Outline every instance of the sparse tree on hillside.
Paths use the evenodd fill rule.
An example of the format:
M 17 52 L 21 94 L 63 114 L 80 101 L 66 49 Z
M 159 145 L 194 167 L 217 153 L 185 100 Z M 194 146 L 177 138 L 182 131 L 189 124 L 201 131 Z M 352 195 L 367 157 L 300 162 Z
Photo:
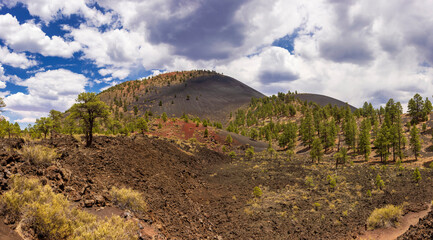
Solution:
M 410 144 L 412 152 L 414 153 L 415 159 L 417 161 L 420 154 L 421 147 L 422 141 L 420 138 L 419 131 L 417 127 L 415 126 L 413 126 L 410 132 Z
M 409 100 L 408 105 L 408 110 L 409 114 L 412 118 L 412 123 L 416 124 L 424 120 L 425 117 L 424 102 L 421 96 L 418 93 L 414 95 L 414 97 Z
M 165 122 L 166 122 L 168 118 L 167 114 L 164 112 L 163 112 L 161 117 L 164 123 Z
M 311 147 L 314 135 L 314 128 L 312 116 L 310 111 L 308 110 L 307 109 L 304 117 L 301 122 L 300 130 L 300 134 L 302 138 L 303 143 L 308 146 Z
M 284 126 L 284 128 L 283 132 L 279 138 L 279 146 L 282 147 L 286 147 L 291 150 L 293 150 L 296 144 L 297 130 L 297 126 L 295 122 L 290 122 Z
M 336 162 L 336 170 L 338 166 L 340 164 L 345 164 L 347 162 L 348 158 L 347 149 L 344 147 L 342 147 L 338 152 L 334 154 L 334 158 Z
M 371 128 L 370 121 L 369 119 L 364 119 L 361 123 L 360 129 L 359 142 L 358 144 L 359 152 L 364 155 L 366 161 L 368 161 L 371 150 L 370 141 L 370 132 Z
M 310 155 L 312 159 L 313 164 L 314 162 L 314 160 L 317 159 L 317 163 L 319 163 L 321 158 L 323 154 L 323 150 L 321 142 L 319 138 L 315 137 L 312 143 L 312 146 L 310 151 Z
M 389 152 L 389 143 L 390 145 L 389 138 L 389 130 L 385 123 L 383 124 L 374 142 L 374 144 L 381 159 L 381 162 L 386 162 L 388 158 Z
M 108 106 L 103 102 L 99 98 L 95 93 L 84 93 L 79 94 L 75 104 L 71 107 L 71 115 L 75 118 L 80 120 L 83 130 L 85 134 L 86 142 L 86 147 L 90 147 L 92 143 L 93 139 L 93 133 L 95 121 L 98 118 L 106 118 L 109 114 Z
M 144 133 L 148 131 L 148 125 L 146 119 L 142 117 L 138 117 L 140 118 L 137 118 L 136 123 L 137 128 L 141 130 L 141 131 L 144 136 Z
M 36 126 L 35 124 L 37 130 L 44 134 L 44 138 L 46 138 L 48 134 L 51 130 L 53 127 L 53 123 L 51 119 L 52 118 L 45 117 L 41 117 L 41 118 L 36 120 Z

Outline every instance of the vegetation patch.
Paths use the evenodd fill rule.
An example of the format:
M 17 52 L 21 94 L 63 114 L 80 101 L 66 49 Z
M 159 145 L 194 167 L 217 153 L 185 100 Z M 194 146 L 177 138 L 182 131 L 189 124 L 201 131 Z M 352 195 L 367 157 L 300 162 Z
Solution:
M 23 230 L 28 230 L 32 229 L 37 239 L 119 239 L 137 239 L 138 228 L 134 222 L 130 221 L 126 221 L 117 216 L 98 221 L 96 216 L 73 207 L 63 194 L 55 194 L 48 185 L 43 186 L 37 179 L 31 178 L 26 178 L 14 175 L 12 179 L 11 189 L 3 194 L 0 200 L 0 207 L 1 213 L 14 222 L 21 220 Z
M 143 197 L 141 193 L 130 188 L 121 188 L 113 187 L 110 192 L 110 193 L 113 198 L 113 202 L 120 207 L 124 209 L 127 209 L 132 211 L 138 213 L 146 211 L 147 205 L 145 201 L 144 202 Z
M 403 210 L 402 207 L 391 205 L 387 205 L 386 207 L 382 208 L 375 209 L 367 220 L 367 225 L 369 229 L 373 229 L 381 227 L 395 226 L 400 218 L 403 214 Z
M 22 149 L 18 150 L 18 153 L 22 155 L 24 159 L 29 160 L 32 164 L 40 166 L 49 166 L 55 162 L 55 161 L 59 156 L 55 149 L 47 147 L 40 145 L 25 145 Z

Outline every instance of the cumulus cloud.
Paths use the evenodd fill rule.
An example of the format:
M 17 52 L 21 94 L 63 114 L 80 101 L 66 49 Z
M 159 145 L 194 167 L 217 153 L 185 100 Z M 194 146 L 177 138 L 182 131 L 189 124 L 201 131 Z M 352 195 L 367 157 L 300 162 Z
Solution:
M 29 59 L 24 53 L 20 53 L 10 52 L 8 48 L 6 47 L 1 47 L 0 45 L 0 63 L 7 65 L 9 65 L 13 67 L 26 69 L 30 67 L 34 66 L 38 63 L 34 60 Z
M 89 4 L 93 1 L 77 0 L 70 1 L 58 0 L 4 0 L 4 4 L 8 7 L 14 7 L 17 3 L 21 3 L 25 5 L 31 15 L 40 17 L 43 21 L 47 24 L 52 21 L 56 20 L 63 17 L 68 17 L 74 14 L 78 14 L 86 18 L 89 23 L 98 26 L 112 22 L 112 13 L 107 13 L 105 14 L 97 10 L 96 7 L 89 7 Z
M 83 75 L 71 72 L 71 71 L 63 69 L 50 70 L 49 71 L 36 73 L 33 77 L 23 80 L 18 84 L 27 88 L 28 92 L 27 94 L 20 92 L 10 95 L 5 98 L 5 102 L 8 110 L 15 112 L 24 118 L 34 119 L 45 115 L 52 109 L 63 111 L 67 110 L 73 103 L 78 94 L 85 91 L 85 87 L 89 80 Z
M 67 42 L 62 38 L 58 36 L 49 37 L 43 32 L 39 26 L 31 22 L 20 24 L 16 18 L 9 13 L 5 15 L 0 15 L 0 39 L 3 39 L 6 45 L 7 45 L 12 49 L 18 52 L 27 51 L 35 53 L 39 53 L 45 56 L 56 56 L 68 58 L 72 56 L 74 52 L 78 51 L 80 49 L 80 45 L 75 42 Z

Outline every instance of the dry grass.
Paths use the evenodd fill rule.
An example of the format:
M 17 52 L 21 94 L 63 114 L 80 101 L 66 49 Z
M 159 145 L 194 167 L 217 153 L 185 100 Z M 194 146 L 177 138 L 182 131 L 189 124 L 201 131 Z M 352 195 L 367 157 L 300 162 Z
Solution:
M 143 198 L 142 194 L 141 193 L 130 188 L 119 188 L 113 187 L 110 191 L 110 193 L 113 198 L 113 202 L 120 207 L 126 209 L 133 211 L 138 213 L 146 211 L 147 207 L 147 205 Z
M 403 214 L 403 210 L 402 207 L 391 205 L 387 205 L 387 206 L 383 208 L 375 209 L 367 220 L 367 225 L 369 229 L 373 229 L 386 226 L 395 226 L 400 218 Z
M 20 224 L 20 228 L 26 230 L 32 229 L 39 239 L 72 239 L 76 240 L 99 239 L 122 239 L 129 240 L 138 239 L 137 233 L 138 227 L 133 221 L 126 221 L 117 216 L 101 220 L 97 220 L 96 216 L 73 207 L 63 194 L 55 194 L 48 185 L 43 186 L 37 179 L 17 176 L 13 176 L 11 189 L 3 194 L 0 199 L 0 208 L 4 214 L 16 221 L 21 220 Z
M 36 165 L 49 166 L 54 163 L 55 163 L 55 161 L 59 156 L 55 149 L 54 149 L 40 145 L 25 145 L 22 149 L 18 150 L 18 153 L 22 155 L 24 159 L 29 160 L 32 164 Z

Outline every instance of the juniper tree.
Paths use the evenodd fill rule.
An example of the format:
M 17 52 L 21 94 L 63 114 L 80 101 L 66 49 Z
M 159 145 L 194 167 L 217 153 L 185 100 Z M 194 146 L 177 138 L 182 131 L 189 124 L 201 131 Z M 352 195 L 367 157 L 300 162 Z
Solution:
M 422 140 L 420 138 L 419 131 L 417 127 L 415 126 L 413 126 L 410 132 L 410 146 L 413 153 L 414 153 L 415 158 L 416 162 L 420 153 Z

